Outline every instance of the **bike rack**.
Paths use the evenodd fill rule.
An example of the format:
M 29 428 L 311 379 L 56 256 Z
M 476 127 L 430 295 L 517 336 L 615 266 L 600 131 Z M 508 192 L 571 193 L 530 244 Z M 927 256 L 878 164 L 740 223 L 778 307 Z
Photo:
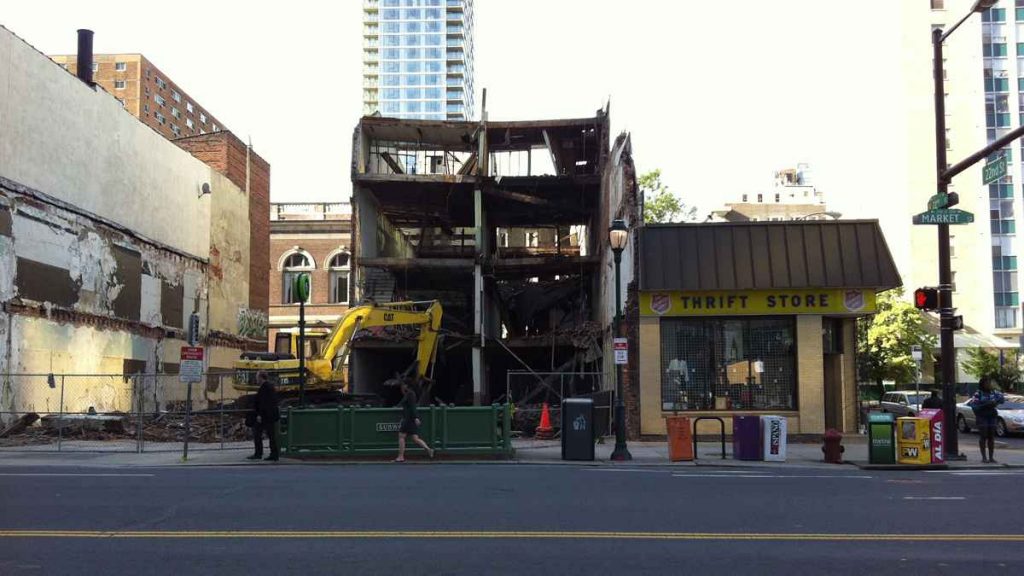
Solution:
M 697 427 L 698 423 L 703 420 L 714 420 L 718 422 L 721 430 L 720 434 L 721 448 L 721 458 L 726 460 L 725 433 L 725 426 L 724 421 L 721 417 L 707 416 L 697 417 L 693 422 L 693 454 L 694 460 L 698 459 L 697 443 L 698 445 Z

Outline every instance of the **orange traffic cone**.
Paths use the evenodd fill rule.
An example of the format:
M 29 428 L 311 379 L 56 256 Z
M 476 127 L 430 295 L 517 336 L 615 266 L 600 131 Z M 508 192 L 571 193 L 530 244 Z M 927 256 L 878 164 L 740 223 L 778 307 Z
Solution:
M 544 402 L 539 425 L 536 429 L 535 434 L 535 439 L 546 440 L 551 440 L 554 436 L 554 430 L 552 426 L 548 404 Z

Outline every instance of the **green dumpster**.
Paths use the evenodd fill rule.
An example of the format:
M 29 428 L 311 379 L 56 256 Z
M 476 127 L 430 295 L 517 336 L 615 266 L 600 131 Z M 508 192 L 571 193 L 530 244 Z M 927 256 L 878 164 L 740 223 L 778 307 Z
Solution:
M 869 464 L 896 464 L 896 454 L 894 437 L 895 429 L 895 422 L 893 414 L 881 412 L 869 412 L 868 417 L 869 457 Z

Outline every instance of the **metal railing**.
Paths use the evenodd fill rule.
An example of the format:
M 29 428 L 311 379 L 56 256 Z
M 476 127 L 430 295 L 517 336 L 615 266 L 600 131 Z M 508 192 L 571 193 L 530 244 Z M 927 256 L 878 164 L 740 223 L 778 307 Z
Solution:
M 163 452 L 183 450 L 187 441 L 194 451 L 240 447 L 240 442 L 251 443 L 251 431 L 244 423 L 245 410 L 236 405 L 237 392 L 232 388 L 230 374 L 205 374 L 201 383 L 194 384 L 189 403 L 188 385 L 180 382 L 177 374 L 140 374 L 127 376 L 120 374 L 0 374 L 0 451 Z
M 347 202 L 336 202 L 332 203 L 271 203 L 271 220 L 324 220 L 338 218 L 352 215 L 352 205 Z

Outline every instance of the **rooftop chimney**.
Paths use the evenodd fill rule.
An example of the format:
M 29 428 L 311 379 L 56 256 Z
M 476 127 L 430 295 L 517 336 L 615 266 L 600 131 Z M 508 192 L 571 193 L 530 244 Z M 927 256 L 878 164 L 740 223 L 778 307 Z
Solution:
M 94 86 L 93 77 L 93 31 L 86 29 L 78 29 L 77 66 L 77 74 L 78 78 L 91 87 Z

